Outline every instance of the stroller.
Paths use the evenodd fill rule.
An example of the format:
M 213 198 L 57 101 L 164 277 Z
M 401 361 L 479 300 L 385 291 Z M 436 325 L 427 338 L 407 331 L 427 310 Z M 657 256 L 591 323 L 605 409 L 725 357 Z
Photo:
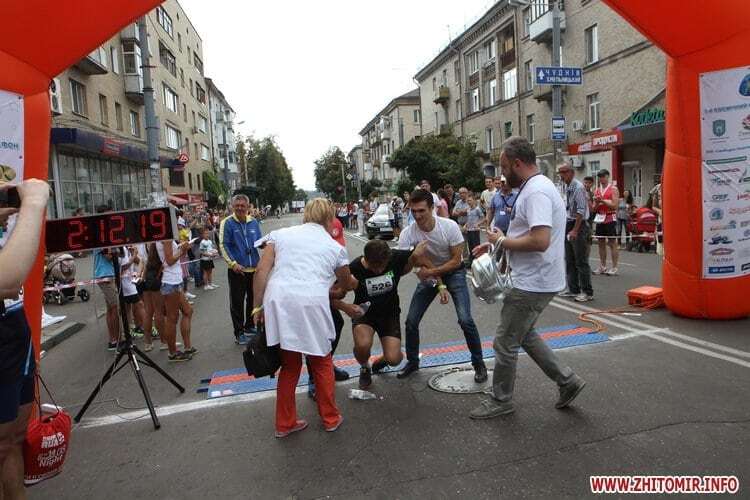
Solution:
M 75 282 L 76 270 L 76 264 L 73 256 L 69 254 L 54 255 L 49 257 L 49 261 L 44 274 L 44 287 L 46 288 L 61 285 L 68 285 Z M 76 290 L 75 285 L 55 290 L 45 291 L 43 294 L 43 303 L 46 304 L 53 302 L 62 305 L 67 302 L 75 299 L 76 295 L 84 302 L 88 301 L 90 297 L 89 292 L 84 289 Z
M 657 230 L 658 219 L 656 213 L 647 207 L 643 207 L 636 210 L 627 225 L 628 231 L 631 235 L 630 239 L 627 243 L 626 247 L 628 251 L 649 252 L 653 244 L 655 244 L 655 234 Z

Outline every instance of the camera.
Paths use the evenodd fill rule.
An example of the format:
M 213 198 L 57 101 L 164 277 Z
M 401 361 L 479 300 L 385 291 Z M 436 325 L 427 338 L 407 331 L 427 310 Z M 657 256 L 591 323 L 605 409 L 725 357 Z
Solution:
M 17 188 L 12 187 L 6 190 L 0 190 L 0 207 L 11 208 L 20 208 L 21 204 L 21 200 L 19 196 Z

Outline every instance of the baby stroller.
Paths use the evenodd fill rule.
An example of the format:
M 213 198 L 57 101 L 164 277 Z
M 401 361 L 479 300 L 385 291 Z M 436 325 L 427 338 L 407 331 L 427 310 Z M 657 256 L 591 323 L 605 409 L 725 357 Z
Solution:
M 75 282 L 76 270 L 76 264 L 73 256 L 69 254 L 58 254 L 60 255 L 51 256 L 44 275 L 44 288 L 62 285 L 68 285 Z M 46 304 L 54 302 L 60 305 L 72 300 L 77 296 L 84 302 L 88 301 L 90 296 L 87 290 L 84 289 L 76 290 L 75 285 L 55 290 L 45 291 L 43 294 L 43 303 Z
M 657 230 L 658 219 L 656 213 L 647 207 L 643 207 L 636 210 L 627 225 L 631 238 L 627 243 L 626 248 L 630 251 L 636 250 L 639 252 L 649 252 L 652 246 L 655 242 L 655 234 Z

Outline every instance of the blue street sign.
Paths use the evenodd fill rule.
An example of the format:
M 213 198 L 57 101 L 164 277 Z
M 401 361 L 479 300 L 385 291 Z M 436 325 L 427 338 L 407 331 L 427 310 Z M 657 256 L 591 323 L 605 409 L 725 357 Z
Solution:
M 582 68 L 562 67 L 536 67 L 535 71 L 536 79 L 536 84 L 541 85 L 582 85 Z
M 552 128 L 551 139 L 554 141 L 563 141 L 566 139 L 565 128 L 565 118 L 561 116 L 552 117 Z

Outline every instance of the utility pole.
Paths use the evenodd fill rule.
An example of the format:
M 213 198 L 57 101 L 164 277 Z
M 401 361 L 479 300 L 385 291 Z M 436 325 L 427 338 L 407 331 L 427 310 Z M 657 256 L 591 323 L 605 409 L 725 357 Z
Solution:
M 561 66 L 560 54 L 561 42 L 561 23 L 559 5 L 558 0 L 552 0 L 553 16 L 553 21 L 552 66 L 557 67 Z M 559 85 L 552 85 L 552 113 L 553 117 L 557 117 L 562 116 L 562 87 Z M 553 168 L 556 168 L 558 159 L 557 156 L 559 141 L 552 140 L 553 150 Z
M 150 168 L 151 190 L 152 193 L 160 193 L 164 191 L 162 183 L 161 167 L 159 157 L 159 127 L 154 105 L 154 90 L 152 84 L 150 58 L 146 20 L 145 16 L 139 18 L 137 23 L 139 31 L 139 43 L 141 50 L 141 65 L 143 76 L 143 89 L 145 112 L 145 123 L 148 158 Z
M 345 202 L 348 198 L 347 194 L 346 181 L 344 171 L 344 162 L 340 162 L 340 169 L 342 178 L 342 182 L 344 194 L 344 200 Z

